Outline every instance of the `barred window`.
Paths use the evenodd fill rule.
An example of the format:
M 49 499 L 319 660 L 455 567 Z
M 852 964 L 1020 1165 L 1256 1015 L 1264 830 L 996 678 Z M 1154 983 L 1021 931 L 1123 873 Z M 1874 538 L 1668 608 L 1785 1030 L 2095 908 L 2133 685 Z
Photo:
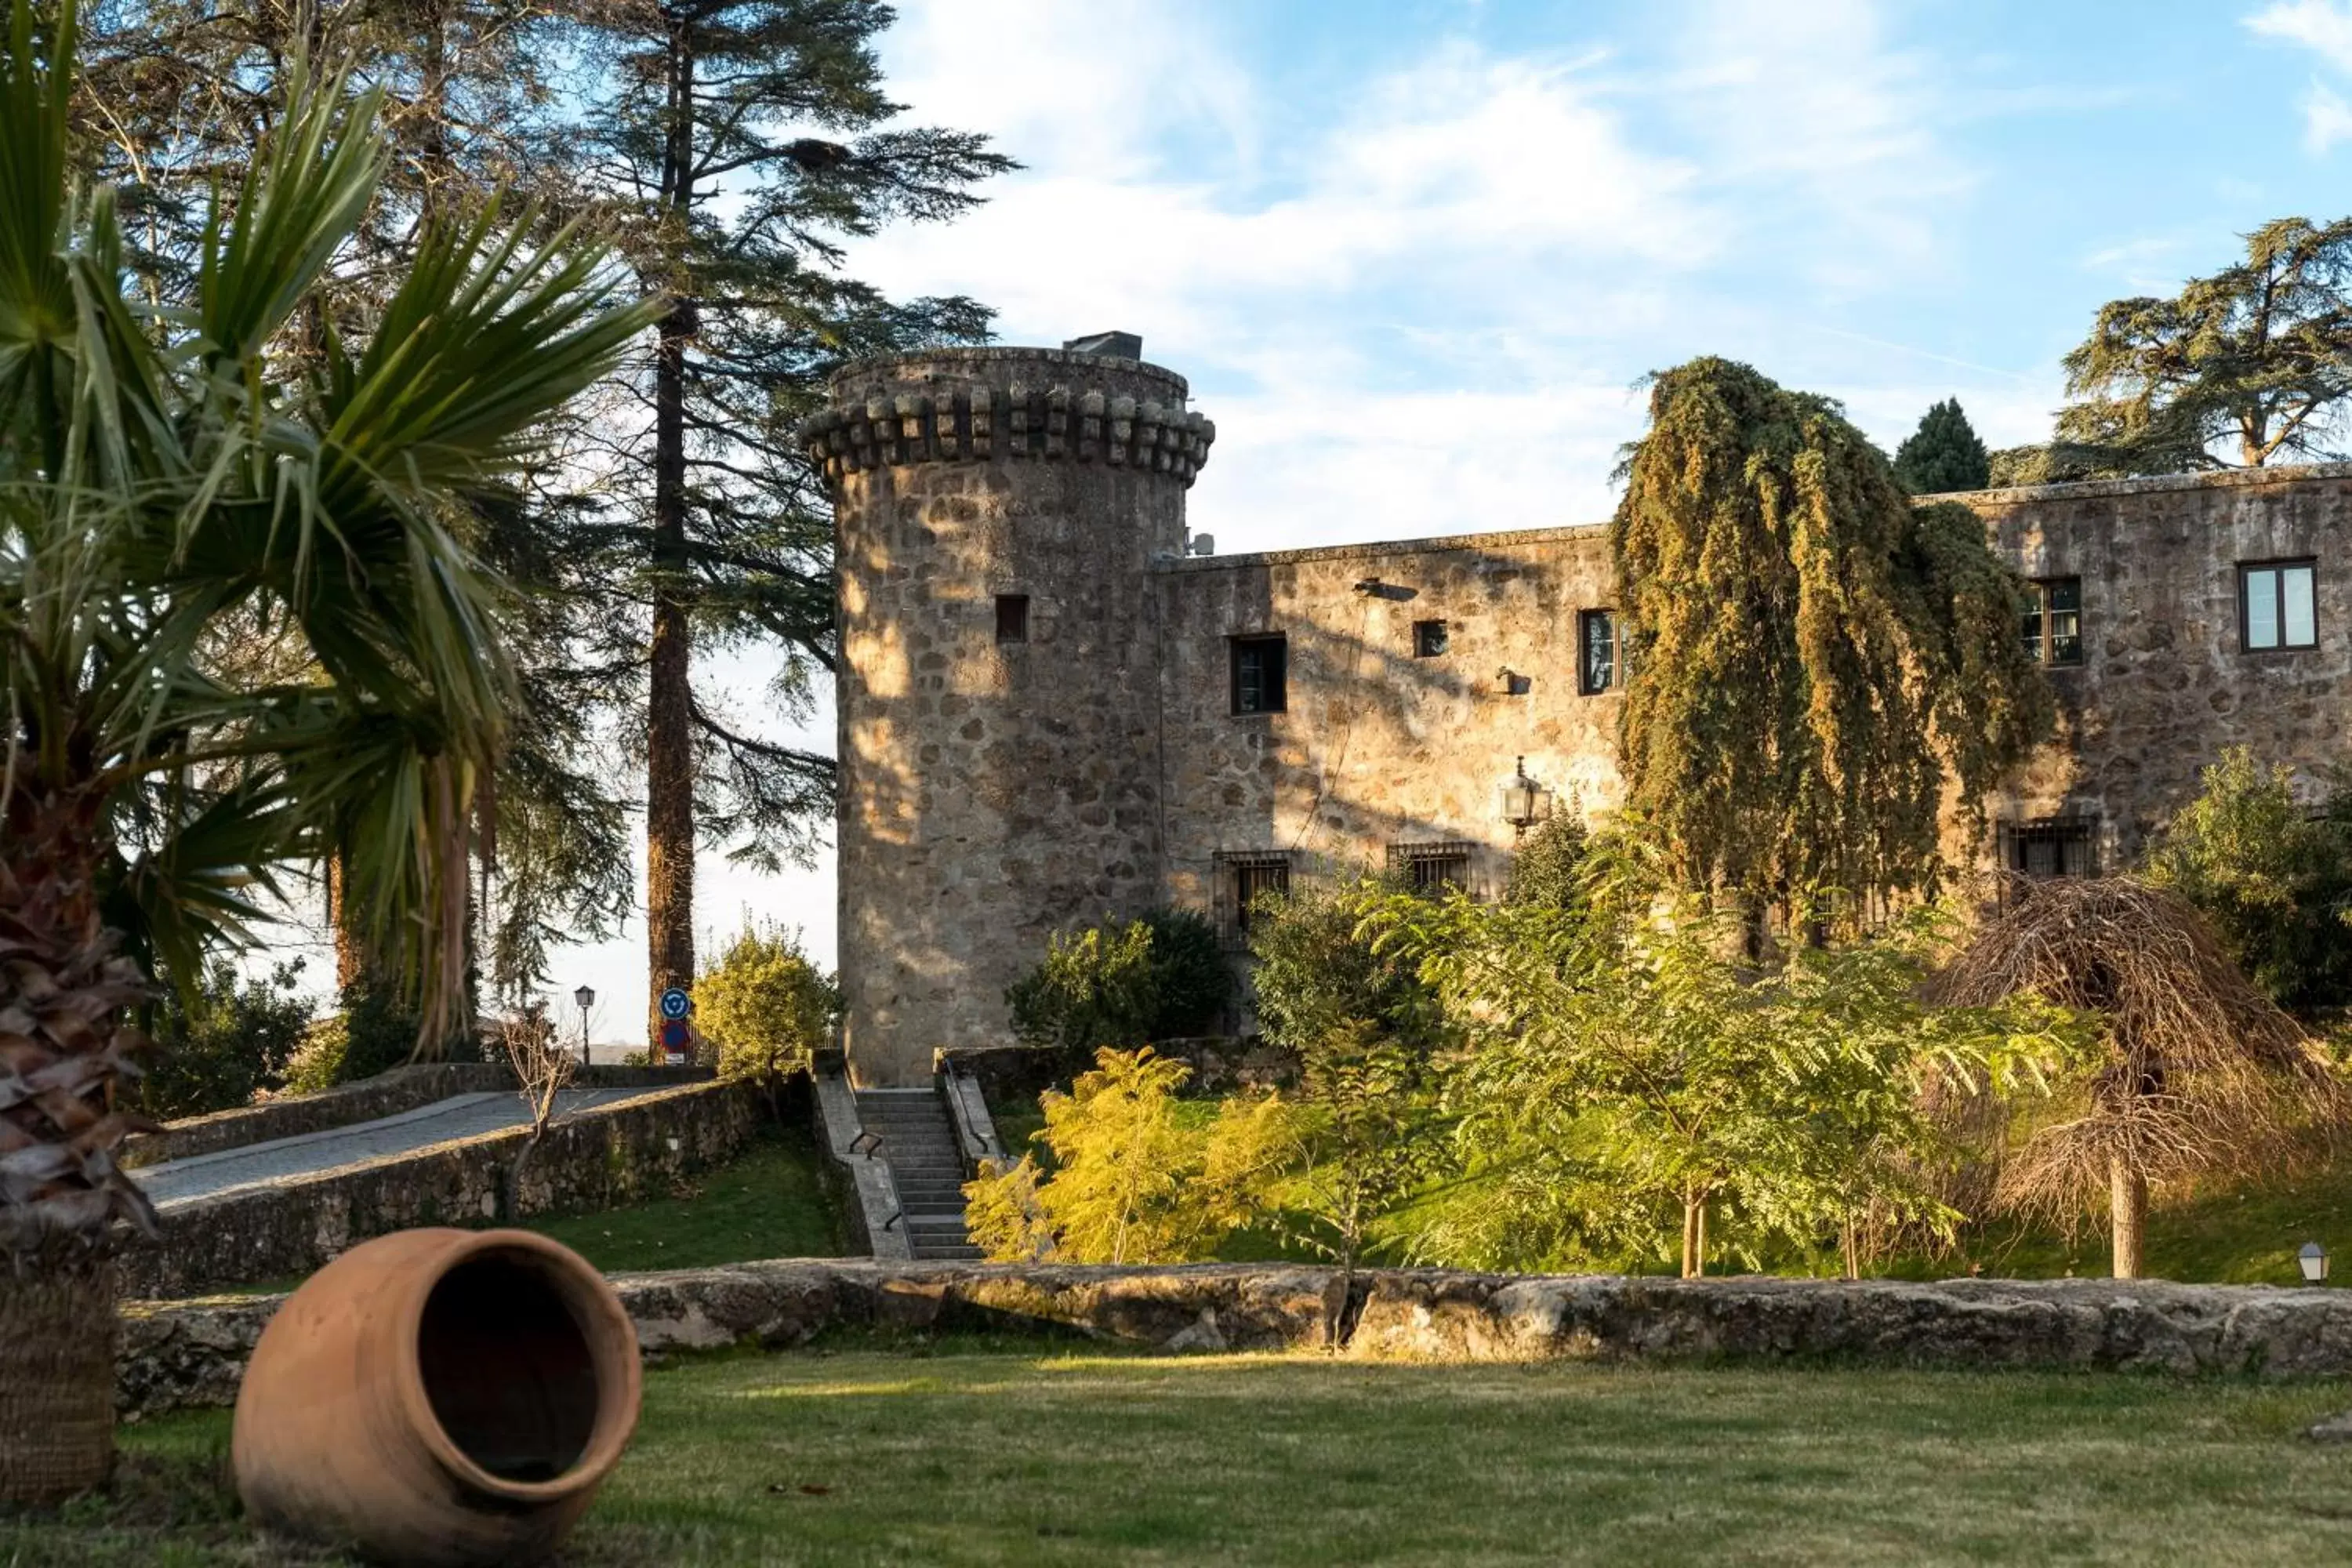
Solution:
M 1291 857 L 1286 851 L 1221 852 L 1218 875 L 1227 916 L 1223 923 L 1230 942 L 1236 947 L 1245 942 L 1256 914 L 1254 906 L 1265 896 L 1286 897 L 1289 889 Z
M 2001 827 L 2000 859 L 2006 868 L 2032 879 L 2096 876 L 2097 822 L 2089 818 L 2054 818 Z
M 1416 658 L 1434 658 L 1443 656 L 1448 648 L 1447 623 L 1443 620 L 1415 621 L 1413 627 L 1413 649 Z
M 1469 889 L 1471 846 L 1467 841 L 1443 841 L 1439 842 L 1391 845 L 1388 850 L 1388 865 L 1402 875 L 1413 891 L 1431 894 L 1441 893 L 1449 889 Z

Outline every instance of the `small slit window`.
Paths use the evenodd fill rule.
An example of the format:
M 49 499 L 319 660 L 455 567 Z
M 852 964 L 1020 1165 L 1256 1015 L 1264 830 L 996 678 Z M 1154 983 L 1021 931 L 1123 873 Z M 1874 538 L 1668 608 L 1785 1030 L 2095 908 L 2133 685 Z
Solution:
M 1443 656 L 1448 650 L 1447 623 L 1442 620 L 1423 620 L 1413 624 L 1413 651 L 1416 658 L 1428 658 Z
M 1417 893 L 1434 895 L 1452 889 L 1469 890 L 1471 846 L 1466 840 L 1393 845 L 1388 850 L 1388 865 Z
M 2039 580 L 2028 585 L 2028 606 L 2024 613 L 2023 642 L 2030 658 L 2046 667 L 2074 667 L 2084 663 L 2081 583 L 2079 576 Z
M 1231 639 L 1231 711 L 1237 716 L 1286 711 L 1286 639 L 1283 635 L 1238 637 Z
M 1026 643 L 1029 639 L 1029 596 L 1025 595 L 998 595 L 995 600 L 996 628 L 995 637 L 999 644 Z
M 2242 647 L 2249 651 L 2270 651 L 2315 647 L 2316 644 L 2315 563 L 2309 561 L 2250 563 L 2240 567 Z
M 1616 616 L 1612 609 L 1582 610 L 1578 616 L 1579 672 L 1579 691 L 1585 695 L 1595 695 L 1615 689 L 1619 679 L 1619 649 Z

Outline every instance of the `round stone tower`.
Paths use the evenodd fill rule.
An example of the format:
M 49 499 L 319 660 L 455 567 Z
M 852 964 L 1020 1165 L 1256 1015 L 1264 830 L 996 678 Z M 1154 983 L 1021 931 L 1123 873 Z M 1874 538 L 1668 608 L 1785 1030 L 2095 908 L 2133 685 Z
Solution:
M 1214 426 L 1187 408 L 1184 379 L 1140 361 L 1138 341 L 1110 333 L 1105 353 L 996 348 L 950 349 L 851 365 L 834 380 L 832 406 L 805 426 L 802 439 L 832 484 L 836 510 L 840 618 L 838 852 L 844 1041 L 856 1081 L 876 1087 L 928 1081 L 936 1047 L 1009 1042 L 1005 988 L 1039 960 L 1054 930 L 1145 909 L 1160 897 L 1163 832 L 1157 608 L 1150 564 L 1186 549 L 1185 493 L 1205 458 Z

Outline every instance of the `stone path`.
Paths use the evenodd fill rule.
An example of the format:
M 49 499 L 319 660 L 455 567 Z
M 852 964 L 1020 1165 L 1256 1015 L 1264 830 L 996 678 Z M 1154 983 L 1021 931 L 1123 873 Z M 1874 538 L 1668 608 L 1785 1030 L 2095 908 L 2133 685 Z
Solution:
M 525 1124 L 530 1120 L 520 1094 L 503 1092 L 461 1094 L 408 1111 L 373 1121 L 151 1165 L 129 1173 L 158 1207 L 163 1210 L 246 1186 L 262 1184 L 368 1161 L 413 1152 L 435 1144 Z M 660 1091 L 658 1088 L 567 1089 L 559 1099 L 558 1116 Z

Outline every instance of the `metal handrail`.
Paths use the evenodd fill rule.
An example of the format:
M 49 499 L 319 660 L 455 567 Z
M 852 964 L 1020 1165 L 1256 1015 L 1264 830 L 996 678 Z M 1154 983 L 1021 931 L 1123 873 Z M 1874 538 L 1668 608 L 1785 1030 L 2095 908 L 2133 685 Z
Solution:
M 861 1153 L 869 1161 L 875 1158 L 885 1142 L 879 1133 L 870 1130 L 863 1130 L 849 1142 L 848 1149 L 851 1153 Z

